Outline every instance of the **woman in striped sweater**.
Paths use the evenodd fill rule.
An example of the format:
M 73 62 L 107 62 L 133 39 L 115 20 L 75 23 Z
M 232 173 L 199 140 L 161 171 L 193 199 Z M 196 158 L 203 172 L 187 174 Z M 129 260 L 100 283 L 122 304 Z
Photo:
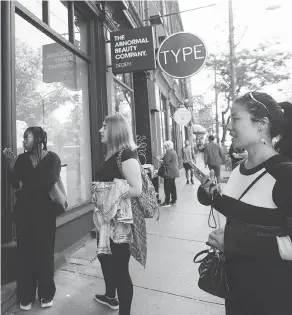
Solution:
M 223 250 L 226 257 L 226 266 L 227 278 L 230 289 L 230 295 L 225 302 L 227 315 L 292 315 L 292 236 L 291 222 L 292 214 L 292 193 L 291 189 L 292 177 L 292 104 L 286 102 L 278 104 L 273 98 L 264 93 L 252 92 L 240 97 L 234 102 L 231 112 L 231 122 L 228 128 L 232 137 L 232 143 L 237 148 L 247 148 L 248 158 L 233 171 L 222 195 L 215 189 L 211 189 L 208 193 L 206 179 L 203 179 L 202 184 L 198 191 L 198 199 L 202 204 L 207 205 L 211 204 L 228 219 L 225 228 L 216 230 L 211 233 L 208 240 L 211 245 Z M 258 180 L 247 192 L 241 200 L 240 196 L 257 177 Z

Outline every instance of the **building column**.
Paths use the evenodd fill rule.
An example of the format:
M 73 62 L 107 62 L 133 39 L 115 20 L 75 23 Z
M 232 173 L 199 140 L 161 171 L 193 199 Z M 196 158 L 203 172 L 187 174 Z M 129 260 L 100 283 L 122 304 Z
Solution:
M 152 142 L 151 129 L 151 117 L 149 105 L 148 90 L 148 80 L 146 72 L 137 72 L 133 74 L 134 90 L 135 115 L 136 119 L 136 132 L 138 144 L 142 143 L 145 148 L 142 148 L 139 150 L 140 160 L 142 164 L 153 164 Z
M 13 115 L 12 104 L 12 70 L 11 66 L 12 48 L 12 40 L 15 40 L 11 33 L 11 1 L 3 1 L 1 5 L 1 78 L 2 84 L 1 93 L 1 153 L 5 147 L 9 147 L 15 149 L 13 145 L 13 135 L 12 128 L 14 128 L 16 122 L 12 122 Z M 13 194 L 14 196 L 13 190 L 8 181 L 8 166 L 6 161 L 4 161 L 2 156 L 1 171 L 1 226 L 2 224 L 1 233 L 1 240 L 2 244 L 11 242 L 13 238 L 12 213 L 14 199 Z

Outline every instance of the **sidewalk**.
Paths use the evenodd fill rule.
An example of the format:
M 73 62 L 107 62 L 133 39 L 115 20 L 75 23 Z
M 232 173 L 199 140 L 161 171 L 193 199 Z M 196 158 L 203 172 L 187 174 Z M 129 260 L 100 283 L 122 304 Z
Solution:
M 176 207 L 160 208 L 161 213 L 159 222 L 154 219 L 147 220 L 148 244 L 148 257 L 147 266 L 145 270 L 132 258 L 130 262 L 130 270 L 134 286 L 134 294 L 131 315 L 224 315 L 224 300 L 210 295 L 199 289 L 197 285 L 198 277 L 198 265 L 193 263 L 193 258 L 195 254 L 206 247 L 205 243 L 211 230 L 208 226 L 209 207 L 204 207 L 197 202 L 196 194 L 199 183 L 196 179 L 194 185 L 186 185 L 184 171 L 181 169 L 181 177 L 177 179 L 178 201 Z M 67 257 L 67 262 L 56 273 L 55 277 L 57 290 L 53 308 L 42 310 L 38 301 L 30 312 L 23 312 L 16 305 L 9 314 L 54 315 L 60 314 L 81 315 L 101 315 L 118 314 L 118 312 L 110 310 L 94 301 L 94 294 L 104 292 L 104 284 L 100 265 L 96 255 L 96 239 L 90 239 Z M 161 190 L 162 201 L 165 196 Z

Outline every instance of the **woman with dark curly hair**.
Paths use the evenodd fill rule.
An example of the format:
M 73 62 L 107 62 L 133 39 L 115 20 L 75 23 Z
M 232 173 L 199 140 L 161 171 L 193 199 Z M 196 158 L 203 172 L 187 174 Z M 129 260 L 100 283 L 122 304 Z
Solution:
M 56 289 L 54 281 L 54 250 L 56 226 L 56 212 L 49 193 L 60 176 L 61 163 L 57 154 L 47 150 L 47 133 L 40 127 L 29 127 L 25 132 L 23 138 L 23 145 L 25 152 L 17 157 L 15 153 L 9 148 L 4 149 L 4 155 L 9 165 L 11 177 L 11 182 L 16 191 L 16 196 L 17 200 L 15 206 L 14 216 L 16 228 L 17 246 L 17 284 L 18 298 L 21 310 L 30 310 L 35 299 L 37 288 L 39 299 L 43 308 L 52 306 Z

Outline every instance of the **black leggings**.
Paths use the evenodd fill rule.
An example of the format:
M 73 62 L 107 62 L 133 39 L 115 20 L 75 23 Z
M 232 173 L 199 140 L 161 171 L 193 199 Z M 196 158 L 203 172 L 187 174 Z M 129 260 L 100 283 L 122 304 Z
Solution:
M 130 315 L 131 306 L 133 295 L 133 286 L 129 271 L 129 261 L 130 257 L 129 244 L 126 243 L 122 244 L 115 244 L 111 239 L 111 247 L 112 255 L 106 255 L 98 256 L 101 266 L 105 282 L 106 292 L 106 297 L 112 298 L 116 296 L 116 291 L 117 291 L 119 302 L 119 315 Z

